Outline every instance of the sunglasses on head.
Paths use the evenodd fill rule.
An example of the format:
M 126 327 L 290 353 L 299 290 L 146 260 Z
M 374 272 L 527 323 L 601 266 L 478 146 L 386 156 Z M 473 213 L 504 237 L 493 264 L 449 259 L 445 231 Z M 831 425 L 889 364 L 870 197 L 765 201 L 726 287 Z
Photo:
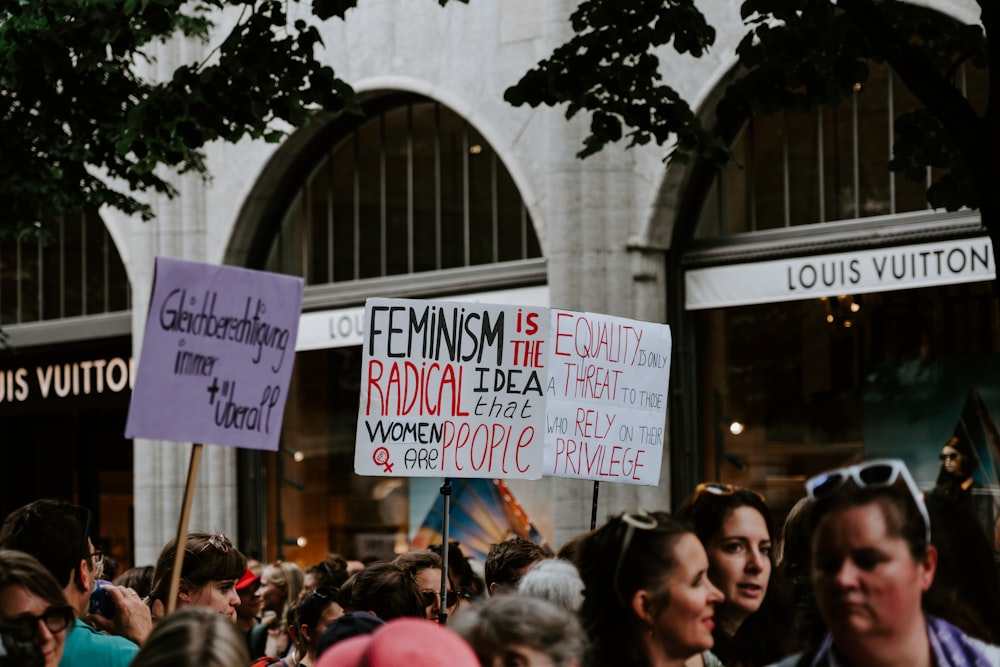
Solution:
M 424 590 L 420 592 L 425 606 L 430 606 L 438 602 L 440 598 L 440 594 L 437 592 L 428 590 Z M 458 600 L 458 595 L 453 591 L 447 591 L 446 598 L 446 607 L 449 608 L 454 606 Z
M 921 515 L 925 528 L 925 539 L 927 544 L 931 544 L 931 530 L 929 514 L 921 493 L 903 461 L 898 459 L 878 459 L 859 464 L 826 471 L 807 480 L 806 489 L 808 496 L 815 501 L 830 496 L 840 490 L 847 481 L 851 480 L 860 488 L 888 487 L 894 485 L 899 479 L 903 480 Z
M 612 579 L 615 593 L 623 605 L 627 604 L 619 588 L 619 578 L 625 557 L 636 529 L 643 530 L 655 530 L 659 525 L 657 519 L 641 509 L 633 513 L 627 512 L 621 514 L 618 518 L 626 526 Z
M 759 498 L 762 502 L 765 501 L 764 496 L 754 490 L 744 487 L 735 486 L 730 484 L 718 482 L 705 482 L 697 485 L 694 494 L 695 499 L 706 493 L 717 496 L 727 496 L 735 494 L 739 490 L 744 490 L 749 491 Z
M 210 547 L 212 547 L 222 554 L 228 554 L 233 547 L 231 542 L 224 534 L 220 533 L 221 534 L 208 536 L 206 543 L 198 552 L 203 552 Z

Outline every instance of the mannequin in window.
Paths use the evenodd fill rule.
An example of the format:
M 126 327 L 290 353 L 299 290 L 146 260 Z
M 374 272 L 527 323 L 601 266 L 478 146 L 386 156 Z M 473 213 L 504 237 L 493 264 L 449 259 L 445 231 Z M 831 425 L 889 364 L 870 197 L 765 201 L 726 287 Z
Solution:
M 934 493 L 950 497 L 973 514 L 993 548 L 996 560 L 998 556 L 995 513 L 994 506 L 996 499 L 992 491 L 976 480 L 973 474 L 979 464 L 979 459 L 966 438 L 960 435 L 955 435 L 943 445 L 940 455 L 941 465 Z

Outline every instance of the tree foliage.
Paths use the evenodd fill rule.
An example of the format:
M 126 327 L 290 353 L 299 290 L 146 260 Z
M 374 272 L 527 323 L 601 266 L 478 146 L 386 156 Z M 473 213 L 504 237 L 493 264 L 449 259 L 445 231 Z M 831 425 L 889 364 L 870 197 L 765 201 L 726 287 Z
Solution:
M 568 117 L 584 109 L 592 113 L 593 122 L 579 155 L 585 157 L 624 137 L 633 145 L 677 139 L 669 159 L 685 161 L 694 154 L 720 162 L 726 161 L 725 138 L 716 133 L 717 128 L 733 128 L 754 113 L 772 113 L 781 109 L 802 110 L 843 102 L 868 81 L 872 63 L 888 63 L 925 107 L 896 119 L 894 157 L 887 166 L 912 180 L 925 181 L 927 166 L 948 171 L 927 192 L 932 205 L 953 210 L 965 205 L 976 209 L 997 203 L 986 201 L 998 172 L 992 164 L 998 146 L 996 111 L 977 112 L 961 93 L 957 75 L 961 64 L 985 69 L 989 64 L 988 36 L 991 28 L 996 31 L 999 8 L 994 0 L 979 0 L 983 11 L 983 25 L 964 25 L 917 6 L 895 0 L 745 0 L 740 9 L 748 31 L 737 47 L 740 71 L 720 101 L 715 118 L 705 126 L 676 91 L 665 84 L 655 50 L 673 40 L 675 51 L 697 57 L 713 45 L 714 32 L 691 0 L 585 0 L 573 15 L 574 36 L 507 91 L 505 98 L 513 104 L 566 104 Z M 1000 67 L 994 62 L 990 77 L 1000 76 Z
M 322 44 L 315 23 L 302 19 L 291 22 L 286 13 L 288 3 L 279 1 L 175 0 L 0 0 L 0 201 L 4 202 L 0 233 L 20 233 L 37 230 L 41 218 L 65 211 L 78 211 L 106 204 L 148 220 L 153 211 L 135 196 L 143 192 L 176 194 L 162 167 L 205 174 L 204 147 L 215 139 L 232 142 L 248 137 L 279 141 L 285 123 L 297 126 L 319 110 L 337 114 L 358 108 L 352 88 L 316 57 Z M 208 41 L 213 35 L 212 17 L 224 9 L 238 13 L 237 24 L 202 62 L 183 64 L 160 81 L 145 80 L 137 73 L 139 64 L 150 61 L 155 45 L 179 34 Z M 315 20 L 344 16 L 357 0 L 314 0 L 310 9 Z
M 48 215 L 106 205 L 149 219 L 153 210 L 138 197 L 143 193 L 176 194 L 165 169 L 206 174 L 204 147 L 210 142 L 254 138 L 279 142 L 287 125 L 300 126 L 317 112 L 337 114 L 359 110 L 353 89 L 317 57 L 323 46 L 316 22 L 344 18 L 358 0 L 0 0 L 0 233 L 38 231 L 38 221 Z M 945 171 L 928 193 L 935 207 L 982 207 L 984 222 L 994 232 L 994 210 L 1000 211 L 1000 190 L 991 187 L 1000 177 L 994 156 L 1000 154 L 1000 121 L 993 106 L 979 114 L 965 99 L 955 82 L 959 64 L 989 68 L 991 80 L 1000 77 L 1000 57 L 987 46 L 1000 21 L 1000 2 L 981 0 L 982 25 L 961 25 L 922 8 L 896 0 L 744 0 L 741 10 L 748 32 L 737 48 L 741 70 L 719 104 L 717 117 L 704 124 L 678 92 L 664 81 L 663 48 L 696 58 L 714 46 L 715 33 L 693 0 L 583 0 L 571 16 L 573 36 L 505 92 L 512 105 L 565 105 L 567 117 L 589 112 L 590 129 L 579 154 L 585 158 L 612 142 L 672 144 L 669 160 L 684 161 L 696 156 L 720 163 L 729 158 L 725 129 L 753 114 L 842 102 L 867 80 L 871 63 L 888 63 L 925 107 L 897 119 L 892 170 L 922 180 L 928 165 Z M 212 42 L 211 54 L 201 62 L 183 64 L 156 82 L 140 77 L 137 66 L 152 58 L 157 44 L 179 34 Z M 220 35 L 212 21 L 222 10 L 238 15 L 234 30 Z M 288 8 L 301 2 L 307 18 L 289 20 Z

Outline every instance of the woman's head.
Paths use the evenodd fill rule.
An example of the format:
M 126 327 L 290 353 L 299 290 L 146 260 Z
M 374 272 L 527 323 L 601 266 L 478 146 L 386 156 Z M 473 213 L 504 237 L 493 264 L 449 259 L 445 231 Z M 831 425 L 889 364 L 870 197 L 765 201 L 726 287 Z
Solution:
M 337 601 L 339 589 L 324 587 L 305 592 L 300 598 L 294 608 L 292 623 L 295 627 L 298 643 L 303 653 L 315 657 L 317 652 L 319 638 L 325 628 L 334 620 L 344 614 L 344 610 Z
M 940 455 L 941 464 L 944 471 L 963 480 L 973 473 L 976 463 L 976 458 L 967 439 L 955 434 L 942 447 Z
M 574 667 L 579 664 L 586 644 L 582 629 L 574 613 L 544 600 L 516 593 L 498 596 L 471 604 L 449 625 L 471 645 L 482 665 L 504 664 L 531 665 L 550 665 L 554 667 Z
M 580 612 L 587 636 L 600 638 L 595 644 L 595 653 L 605 659 L 624 659 L 627 663 L 638 664 L 648 660 L 650 651 L 663 653 L 673 658 L 684 658 L 711 647 L 713 643 L 711 631 L 714 626 L 714 605 L 722 601 L 722 594 L 709 582 L 707 556 L 697 537 L 684 525 L 664 512 L 647 513 L 643 511 L 619 515 L 588 535 L 581 543 L 578 562 L 586 593 Z
M 286 620 L 289 605 L 296 600 L 303 588 L 304 580 L 304 574 L 299 566 L 294 563 L 281 561 L 264 566 L 260 579 L 260 585 L 255 595 L 262 601 L 262 609 L 266 612 L 274 612 L 283 624 Z
M 194 531 L 187 535 L 180 582 L 176 603 L 178 607 L 192 606 L 209 608 L 234 620 L 239 600 L 235 587 L 236 581 L 246 572 L 246 559 L 224 535 Z M 154 568 L 151 598 L 160 600 L 167 607 L 170 584 L 176 552 L 176 540 L 170 540 L 161 551 Z
M 67 603 L 62 590 L 52 575 L 34 558 L 26 553 L 10 550 L 0 550 L 0 622 L 18 641 L 34 644 L 43 658 L 45 667 L 57 667 L 62 657 L 66 638 L 75 620 L 73 609 Z
M 197 665 L 201 667 L 244 667 L 251 662 L 245 638 L 232 622 L 210 609 L 198 607 L 186 607 L 166 616 L 154 629 L 129 667 L 174 667 L 178 665 Z
M 864 642 L 871 637 L 888 638 L 900 636 L 924 623 L 920 597 L 932 584 L 938 554 L 930 544 L 929 518 L 921 495 L 902 461 L 885 459 L 825 472 L 807 481 L 807 490 L 814 503 L 811 519 L 812 573 L 817 605 L 839 649 L 845 652 L 864 650 Z
M 442 580 L 442 562 L 440 557 L 435 553 L 428 551 L 415 551 L 401 554 L 395 558 L 393 562 L 402 567 L 412 575 L 420 586 L 421 594 L 424 599 L 426 616 L 430 620 L 437 620 L 441 610 L 441 602 L 440 595 Z M 451 613 L 458 601 L 457 594 L 453 591 L 451 582 L 449 577 L 446 596 L 446 603 L 447 611 Z
M 767 593 L 773 567 L 772 547 L 773 543 L 771 514 L 763 498 L 752 490 L 719 483 L 699 484 L 694 494 L 680 506 L 676 514 L 677 518 L 689 524 L 705 548 L 710 562 L 709 575 L 712 583 L 724 593 L 726 599 L 718 608 L 718 620 L 727 634 L 733 634 L 748 616 L 758 611 Z
M 369 611 L 384 621 L 400 617 L 413 617 L 426 618 L 426 605 L 416 578 L 405 568 L 393 562 L 377 562 L 352 575 L 341 588 L 338 598 L 341 605 L 347 611 Z

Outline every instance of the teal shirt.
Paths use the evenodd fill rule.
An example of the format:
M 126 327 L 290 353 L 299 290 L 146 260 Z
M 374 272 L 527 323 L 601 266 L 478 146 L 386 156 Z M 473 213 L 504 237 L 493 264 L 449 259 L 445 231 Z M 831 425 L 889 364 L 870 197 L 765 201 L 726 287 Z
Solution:
M 58 667 L 127 667 L 139 651 L 139 647 L 126 638 L 101 633 L 77 618 L 71 631 L 66 638 L 63 656 Z

